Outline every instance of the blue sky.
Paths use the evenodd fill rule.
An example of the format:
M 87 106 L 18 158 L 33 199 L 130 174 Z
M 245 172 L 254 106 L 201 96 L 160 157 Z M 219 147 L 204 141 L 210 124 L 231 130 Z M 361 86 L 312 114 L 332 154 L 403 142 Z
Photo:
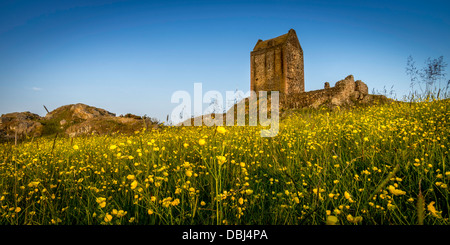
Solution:
M 409 80 L 405 73 L 406 58 L 411 54 L 419 67 L 427 57 L 437 58 L 442 55 L 447 64 L 450 56 L 450 3 L 443 1 L 211 1 L 22 1 L 0 0 L 0 114 L 18 111 L 31 111 L 42 116 L 46 114 L 42 104 L 51 110 L 66 104 L 82 103 L 106 109 L 118 115 L 128 113 L 155 117 L 163 121 L 176 105 L 171 103 L 171 95 L 179 89 L 193 93 L 193 83 L 203 83 L 203 91 L 216 90 L 221 92 L 239 90 L 248 91 L 250 83 L 250 53 L 258 39 L 269 39 L 286 33 L 291 28 L 295 29 L 304 52 L 305 86 L 306 91 L 322 88 L 324 82 L 334 83 L 350 74 L 369 85 L 369 91 L 392 87 L 399 98 L 409 91 Z

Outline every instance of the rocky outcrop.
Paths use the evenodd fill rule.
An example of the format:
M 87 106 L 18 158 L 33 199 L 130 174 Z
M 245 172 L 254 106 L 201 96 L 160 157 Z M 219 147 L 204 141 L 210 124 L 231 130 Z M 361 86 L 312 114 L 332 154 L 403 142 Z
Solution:
M 45 120 L 52 121 L 59 126 L 64 133 L 70 137 L 75 137 L 85 135 L 93 135 L 91 134 L 99 135 L 110 134 L 119 132 L 122 133 L 132 133 L 143 128 L 153 127 L 158 124 L 153 120 L 146 117 L 142 117 L 130 114 L 123 116 L 116 117 L 116 114 L 115 114 L 103 109 L 90 106 L 79 103 L 59 107 L 45 116 Z
M 105 117 L 103 116 L 115 117 L 116 115 L 110 112 L 103 109 L 90 106 L 84 104 L 78 103 L 79 104 L 74 104 L 62 106 L 52 111 L 45 116 L 45 119 L 49 119 L 60 118 L 65 121 L 59 123 L 62 125 L 70 121 L 81 121 L 97 117 Z
M 17 138 L 20 139 L 29 136 L 29 137 L 40 136 L 42 133 L 43 125 L 38 121 L 42 118 L 39 115 L 28 112 L 16 112 L 12 113 L 4 114 L 0 117 L 0 140 L 8 140 Z
M 44 117 L 28 112 L 18 112 L 5 114 L 0 117 L 0 141 L 20 139 L 26 136 L 32 137 L 33 136 L 50 135 L 54 134 L 65 135 L 72 137 L 95 134 L 99 135 L 117 133 L 132 133 L 139 130 L 159 127 L 157 120 L 146 117 L 142 117 L 130 114 L 123 116 L 116 117 L 116 114 L 103 109 L 79 103 L 80 104 L 74 104 L 62 106 L 50 112 Z

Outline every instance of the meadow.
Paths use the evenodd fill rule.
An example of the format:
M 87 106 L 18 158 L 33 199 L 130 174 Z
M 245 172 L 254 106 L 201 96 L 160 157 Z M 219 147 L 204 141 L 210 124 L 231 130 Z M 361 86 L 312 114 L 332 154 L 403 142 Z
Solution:
M 0 144 L 0 224 L 7 225 L 79 225 L 161 224 L 174 225 L 182 224 L 227 225 L 321 225 L 325 224 L 362 225 L 448 225 L 450 204 L 449 196 L 450 168 L 449 161 L 450 99 L 427 102 L 383 104 L 349 109 L 294 110 L 281 120 L 278 136 L 270 138 L 260 137 L 261 127 L 240 126 L 228 127 L 165 127 L 156 130 L 138 131 L 131 135 L 116 135 L 69 138 L 57 137 L 35 138 L 19 144 L 7 143 Z

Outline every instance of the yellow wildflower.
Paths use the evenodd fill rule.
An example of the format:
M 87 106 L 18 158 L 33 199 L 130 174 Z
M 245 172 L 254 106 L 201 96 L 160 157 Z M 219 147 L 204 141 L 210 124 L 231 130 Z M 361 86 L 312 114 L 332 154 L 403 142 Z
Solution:
M 347 199 L 351 199 L 351 198 L 350 194 L 346 191 L 345 190 L 344 197 Z
M 441 216 L 442 211 L 437 211 L 434 206 L 435 202 L 433 200 L 427 207 L 428 211 L 435 217 L 438 218 L 442 217 Z
M 119 210 L 117 213 L 117 217 L 119 217 L 119 218 L 124 216 L 128 213 L 127 212 L 123 210 Z
M 244 201 L 244 200 L 241 196 L 241 199 L 240 197 L 238 201 L 240 205 L 242 205 Z
M 36 187 L 41 183 L 37 181 L 33 181 L 35 182 L 30 182 L 28 185 L 28 187 Z
M 226 158 L 223 156 L 218 156 L 216 157 L 218 161 L 218 164 L 221 165 L 226 162 Z
M 109 222 L 112 220 L 113 216 L 107 213 L 105 216 L 104 221 L 108 223 Z
M 398 195 L 405 195 L 406 193 L 406 192 L 395 188 L 394 186 L 390 185 L 389 187 L 388 185 L 388 190 L 389 190 L 391 194 L 393 194 L 397 196 Z
M 107 201 L 106 200 L 106 198 L 101 197 L 97 197 L 99 198 L 96 198 L 96 202 L 99 203 Z
M 135 189 L 137 187 L 138 183 L 135 179 L 130 185 L 131 189 Z
M 226 129 L 224 127 L 220 126 L 217 128 L 217 132 L 223 134 L 225 134 L 226 133 Z
M 353 222 L 354 221 L 354 217 L 350 214 L 347 215 L 347 219 L 349 222 Z
M 185 173 L 187 177 L 191 177 L 192 175 L 192 170 L 186 170 Z
M 180 202 L 180 201 L 178 198 L 176 199 L 173 201 L 172 201 L 171 205 L 174 206 L 178 205 Z

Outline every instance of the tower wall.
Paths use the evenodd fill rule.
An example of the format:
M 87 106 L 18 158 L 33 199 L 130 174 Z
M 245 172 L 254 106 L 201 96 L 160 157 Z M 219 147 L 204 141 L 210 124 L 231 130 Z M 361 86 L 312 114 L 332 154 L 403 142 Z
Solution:
M 280 91 L 280 99 L 291 93 L 295 93 L 304 92 L 304 79 L 303 52 L 294 30 L 291 29 L 287 34 L 265 41 L 259 40 L 251 54 L 251 72 L 251 83 L 250 88 L 254 91 Z

